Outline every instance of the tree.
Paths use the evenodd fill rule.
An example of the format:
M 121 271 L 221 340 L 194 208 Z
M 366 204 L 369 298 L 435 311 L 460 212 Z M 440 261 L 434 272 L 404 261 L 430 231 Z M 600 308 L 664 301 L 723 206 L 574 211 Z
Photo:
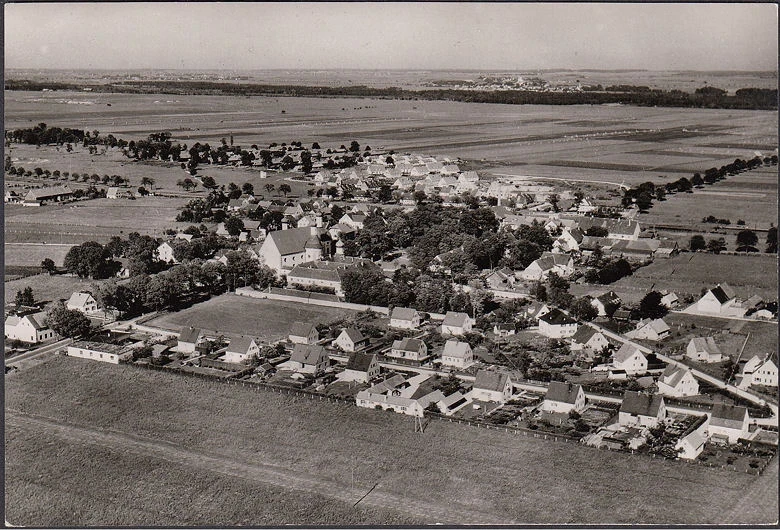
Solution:
M 350 145 L 349 151 L 356 153 L 360 151 L 360 145 L 358 142 L 353 140 Z
M 661 301 L 662 297 L 661 293 L 655 291 L 651 291 L 644 296 L 640 302 L 639 307 L 639 316 L 642 318 L 662 318 L 668 311 Z
M 598 310 L 593 306 L 589 297 L 582 297 L 575 300 L 571 305 L 570 310 L 573 315 L 577 318 L 584 321 L 591 321 L 598 316 Z
M 777 253 L 778 249 L 777 238 L 777 228 L 773 224 L 769 229 L 767 233 L 766 244 L 766 253 Z
M 248 182 L 247 182 L 243 184 L 241 189 L 243 194 L 250 195 L 254 195 L 254 189 L 252 184 Z
M 638 194 L 636 198 L 636 205 L 640 211 L 645 211 L 649 209 L 652 205 L 652 197 L 649 192 L 643 191 Z
M 725 251 L 727 247 L 724 238 L 716 238 L 718 239 L 713 238 L 708 241 L 707 245 L 707 249 L 711 252 L 718 254 L 722 251 Z
M 14 302 L 17 307 L 24 306 L 34 306 L 36 302 L 34 295 L 33 290 L 29 285 L 22 290 L 17 291 L 15 297 Z
M 275 185 L 269 183 L 264 186 L 265 189 L 269 194 L 275 190 Z
M 210 190 L 212 189 L 216 189 L 218 187 L 214 178 L 210 176 L 205 176 L 201 178 L 202 185 L 203 187 Z
M 64 266 L 69 272 L 77 274 L 81 278 L 91 277 L 94 278 L 103 278 L 114 275 L 118 269 L 119 264 L 111 259 L 112 257 L 111 252 L 100 244 L 94 241 L 89 241 L 80 245 L 74 246 L 68 251 L 64 260 Z
M 559 212 L 559 208 L 558 206 L 560 199 L 559 195 L 552 193 L 554 194 L 550 194 L 548 198 L 548 202 L 552 205 L 555 212 Z
M 320 150 L 321 148 L 318 142 L 313 142 L 311 148 L 312 149 Z
M 50 328 L 55 332 L 61 336 L 70 338 L 89 335 L 91 328 L 91 321 L 87 317 L 77 310 L 68 310 L 63 302 L 58 302 L 48 313 L 47 321 Z
M 193 180 L 189 178 L 184 178 L 186 179 L 180 180 L 177 182 L 177 186 L 181 187 L 186 191 L 190 191 L 196 187 L 197 187 L 197 183 L 193 181 Z
M 138 187 L 137 191 L 140 196 L 144 197 L 148 195 L 149 195 L 149 191 L 145 188 L 141 186 L 142 187 Z
M 704 250 L 706 246 L 705 238 L 701 235 L 696 234 L 690 238 L 689 247 L 691 251 L 695 251 Z
M 244 223 L 240 218 L 235 216 L 230 216 L 225 221 L 225 228 L 231 236 L 238 236 L 244 229 Z
M 704 185 L 704 181 L 701 175 L 698 172 L 693 175 L 691 182 L 692 185 L 696 187 L 701 187 Z
M 665 199 L 666 193 L 665 189 L 661 187 L 657 187 L 655 191 L 655 195 L 657 200 L 660 201 L 664 201 Z
M 289 184 L 286 183 L 282 183 L 279 187 L 279 191 L 285 195 L 285 199 L 287 197 L 288 193 L 290 193 L 292 190 Z
M 42 270 L 50 274 L 55 271 L 56 271 L 56 266 L 53 260 L 49 258 L 44 258 L 46 259 L 42 260 L 41 265 Z
M 148 187 L 153 188 L 155 183 L 155 181 L 153 178 L 145 176 L 146 177 L 142 177 L 141 181 L 141 185 L 145 187 Z
M 383 184 L 380 188 L 378 195 L 378 200 L 383 203 L 389 202 L 392 198 L 392 189 L 388 184 Z
M 425 192 L 421 190 L 418 190 L 414 192 L 413 197 L 415 201 L 417 204 L 421 204 L 425 202 L 427 200 L 427 196 Z
M 303 172 L 307 174 L 311 172 L 313 167 L 312 162 L 312 157 L 310 151 L 303 151 L 300 156 L 301 164 L 301 168 Z
M 758 243 L 758 238 L 754 231 L 748 230 L 741 230 L 737 235 L 736 243 L 737 245 L 737 251 L 757 251 L 756 247 Z

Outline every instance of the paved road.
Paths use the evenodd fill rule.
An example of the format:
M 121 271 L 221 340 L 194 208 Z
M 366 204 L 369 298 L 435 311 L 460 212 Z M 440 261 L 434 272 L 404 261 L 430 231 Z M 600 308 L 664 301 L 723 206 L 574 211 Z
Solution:
M 153 439 L 119 431 L 100 429 L 72 424 L 52 418 L 31 415 L 18 410 L 6 409 L 6 429 L 26 429 L 51 435 L 74 443 L 95 445 L 122 453 L 132 453 L 148 457 L 157 458 L 203 471 L 222 474 L 293 490 L 314 493 L 339 501 L 353 504 L 367 492 L 370 485 L 357 490 L 268 462 L 252 463 L 219 454 L 217 450 L 204 453 L 161 440 Z M 360 504 L 390 509 L 417 517 L 428 523 L 497 525 L 515 523 L 489 513 L 461 506 L 433 504 L 425 500 L 403 497 L 394 493 L 383 491 L 381 482 Z
M 21 369 L 25 364 L 44 356 L 53 353 L 59 349 L 65 348 L 74 341 L 71 339 L 61 339 L 61 340 L 45 346 L 17 355 L 6 360 L 5 365 L 8 366 L 14 366 Z

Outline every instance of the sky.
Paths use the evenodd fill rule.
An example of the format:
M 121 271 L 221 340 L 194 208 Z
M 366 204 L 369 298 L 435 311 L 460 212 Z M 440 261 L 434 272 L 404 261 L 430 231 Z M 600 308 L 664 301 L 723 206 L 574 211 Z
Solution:
M 4 4 L 5 68 L 186 69 L 506 69 L 510 70 L 566 68 L 573 69 L 721 70 L 777 70 L 778 53 L 778 12 L 775 4 L 751 4 L 459 3 L 103 3 L 44 3 Z

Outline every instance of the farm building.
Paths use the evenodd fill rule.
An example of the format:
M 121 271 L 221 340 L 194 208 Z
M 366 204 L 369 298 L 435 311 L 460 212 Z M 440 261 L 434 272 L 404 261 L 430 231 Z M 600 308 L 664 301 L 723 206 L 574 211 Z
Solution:
M 31 344 L 35 344 L 52 339 L 57 335 L 47 326 L 47 316 L 45 312 L 38 312 L 24 315 L 10 315 L 6 317 L 4 334 L 6 339 L 19 341 Z
M 539 318 L 539 333 L 550 338 L 560 338 L 571 337 L 576 334 L 578 326 L 577 321 L 556 308 L 555 308 Z
M 445 344 L 442 353 L 441 361 L 442 365 L 463 369 L 473 364 L 473 354 L 471 346 L 466 342 L 461 342 L 450 338 Z
M 693 396 L 699 394 L 699 385 L 689 369 L 680 366 L 668 365 L 657 381 L 658 391 L 659 394 L 670 397 L 678 397 Z
M 417 310 L 410 308 L 395 307 L 390 316 L 390 327 L 400 329 L 417 329 L 420 325 L 420 315 Z
M 730 286 L 724 283 L 718 285 L 714 288 L 708 290 L 696 303 L 695 307 L 698 312 L 706 313 L 716 315 L 725 315 L 732 316 L 730 309 L 734 305 L 736 300 L 734 291 Z
M 652 395 L 631 391 L 626 391 L 619 411 L 619 423 L 623 426 L 638 426 L 650 428 L 657 426 L 666 416 L 666 409 L 663 396 L 657 395 Z
M 369 343 L 369 339 L 363 335 L 360 331 L 355 328 L 344 328 L 333 342 L 333 345 L 346 352 L 354 352 L 367 347 Z
M 662 293 L 663 295 L 661 299 L 661 304 L 667 308 L 672 309 L 678 307 L 679 304 L 679 300 L 676 294 L 672 292 Z
M 448 311 L 446 314 L 442 324 L 442 334 L 457 336 L 463 335 L 472 331 L 474 320 L 465 313 L 460 312 Z
M 380 371 L 380 367 L 376 359 L 376 355 L 358 352 L 354 352 L 349 358 L 345 370 L 339 376 L 339 380 L 343 381 L 352 382 L 367 383 L 379 376 Z
M 297 344 L 314 344 L 319 341 L 319 333 L 315 325 L 310 323 L 294 322 L 287 339 L 292 343 Z
M 476 400 L 504 403 L 511 397 L 513 388 L 511 379 L 508 373 L 498 371 L 478 370 L 471 393 L 471 397 Z
M 469 393 L 465 395 L 458 391 L 446 397 L 438 402 L 437 405 L 440 412 L 448 416 L 451 415 L 472 402 Z
M 710 415 L 708 433 L 712 441 L 731 444 L 735 444 L 740 438 L 744 438 L 748 433 L 749 427 L 749 417 L 748 410 L 744 407 L 719 403 L 714 405 Z
M 562 413 L 567 414 L 572 411 L 581 412 L 584 410 L 586 400 L 585 393 L 581 385 L 556 381 L 550 383 L 541 407 L 541 411 L 553 413 Z
M 287 275 L 288 284 L 292 287 L 319 287 L 333 290 L 333 293 L 339 296 L 343 296 L 342 281 L 342 275 L 347 266 L 343 264 L 337 264 L 333 262 L 313 261 L 295 265 Z
M 98 310 L 98 304 L 94 297 L 88 292 L 74 292 L 66 303 L 67 310 L 76 310 L 82 313 L 87 314 L 92 313 Z
M 125 189 L 121 189 L 117 187 L 108 187 L 106 194 L 106 198 L 111 199 L 132 198 L 133 194 L 132 191 Z
M 714 363 L 721 362 L 723 358 L 722 352 L 715 342 L 713 337 L 697 337 L 690 340 L 686 348 L 686 357 L 695 361 L 707 363 Z
M 95 360 L 115 364 L 128 360 L 132 358 L 132 349 L 125 345 L 107 343 L 91 341 L 77 341 L 68 346 L 67 351 L 68 356 Z
M 25 196 L 23 204 L 25 206 L 41 206 L 47 203 L 54 202 L 59 202 L 71 199 L 73 196 L 73 191 L 67 186 L 63 186 L 61 187 L 54 187 L 35 189 L 29 191 Z

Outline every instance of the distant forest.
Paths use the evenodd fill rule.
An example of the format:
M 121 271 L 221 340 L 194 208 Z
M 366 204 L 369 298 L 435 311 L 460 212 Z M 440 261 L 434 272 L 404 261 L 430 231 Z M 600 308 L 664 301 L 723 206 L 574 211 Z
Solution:
M 743 88 L 730 95 L 723 90 L 712 87 L 701 88 L 692 93 L 675 90 L 664 90 L 624 85 L 607 87 L 604 91 L 551 92 L 514 90 L 494 91 L 444 89 L 408 90 L 394 87 L 386 88 L 374 88 L 363 86 L 335 87 L 284 85 L 242 84 L 200 81 L 130 81 L 118 83 L 90 85 L 19 80 L 5 80 L 5 90 L 82 90 L 87 87 L 96 92 L 154 94 L 198 95 L 275 96 L 322 97 L 362 97 L 415 100 L 437 100 L 480 103 L 552 105 L 599 104 L 621 104 L 643 106 L 765 110 L 776 110 L 778 106 L 778 89 Z

